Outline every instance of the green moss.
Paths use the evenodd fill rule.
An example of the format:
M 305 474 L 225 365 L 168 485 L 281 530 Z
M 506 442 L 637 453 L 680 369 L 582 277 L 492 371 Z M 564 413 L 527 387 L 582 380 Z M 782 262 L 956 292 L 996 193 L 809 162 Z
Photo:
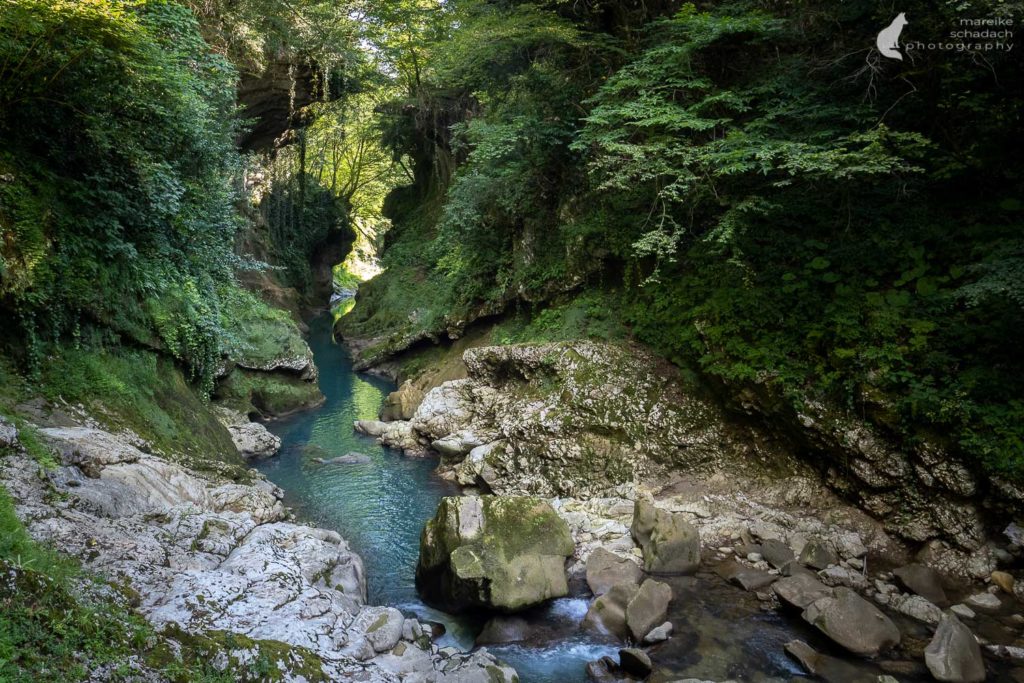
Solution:
M 248 291 L 235 287 L 226 290 L 222 297 L 224 301 L 221 311 L 221 324 L 225 332 L 226 350 L 230 358 L 249 367 L 265 367 L 276 359 L 298 357 L 308 354 L 308 349 L 296 324 L 286 311 L 272 308 Z
M 252 371 L 237 367 L 216 387 L 214 397 L 222 404 L 248 415 L 279 416 L 319 404 L 323 397 L 316 383 L 305 381 L 290 373 Z
M 55 355 L 43 370 L 39 388 L 47 399 L 84 405 L 90 414 L 114 429 L 127 427 L 152 443 L 155 448 L 169 456 L 181 456 L 201 468 L 207 463 L 238 466 L 242 464 L 228 432 L 216 419 L 206 403 L 186 380 L 179 368 L 170 360 L 153 352 L 114 347 L 110 349 L 65 348 Z

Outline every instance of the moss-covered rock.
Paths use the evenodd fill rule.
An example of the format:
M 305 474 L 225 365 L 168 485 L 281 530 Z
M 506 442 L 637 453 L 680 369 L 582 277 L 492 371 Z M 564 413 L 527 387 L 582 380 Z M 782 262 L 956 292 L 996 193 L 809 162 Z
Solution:
M 214 395 L 218 402 L 234 410 L 250 416 L 277 417 L 315 406 L 324 401 L 323 396 L 315 382 L 305 380 L 294 374 L 283 372 L 266 372 L 235 368 L 218 384 Z
M 444 497 L 434 518 L 427 523 L 421 536 L 420 557 L 416 575 L 417 587 L 425 601 L 452 612 L 480 608 L 512 612 L 567 594 L 565 559 L 573 553 L 574 545 L 567 525 L 546 502 L 530 497 Z

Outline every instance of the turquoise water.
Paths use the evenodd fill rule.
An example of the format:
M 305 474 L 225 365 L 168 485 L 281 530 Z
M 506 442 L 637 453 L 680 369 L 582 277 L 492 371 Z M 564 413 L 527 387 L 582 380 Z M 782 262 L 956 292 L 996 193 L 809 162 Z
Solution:
M 394 606 L 408 614 L 445 624 L 448 632 L 439 644 L 469 648 L 482 624 L 478 619 L 452 617 L 422 604 L 414 588 L 414 571 L 418 556 L 419 536 L 425 522 L 434 515 L 441 496 L 458 495 L 458 488 L 434 475 L 437 462 L 434 458 L 410 458 L 376 443 L 375 439 L 354 432 L 352 425 L 356 419 L 376 419 L 382 401 L 395 386 L 384 379 L 354 372 L 347 350 L 331 341 L 331 319 L 325 315 L 311 322 L 308 340 L 318 366 L 320 387 L 326 399 L 321 406 L 268 424 L 268 428 L 283 439 L 279 456 L 260 462 L 257 467 L 286 492 L 286 501 L 304 521 L 338 531 L 363 558 L 367 573 L 369 603 Z M 573 683 L 585 681 L 585 662 L 616 651 L 616 647 L 572 635 L 555 643 L 537 647 L 508 646 L 487 648 L 516 668 L 524 683 Z M 531 616 L 539 622 L 572 631 L 585 611 L 586 601 L 565 598 Z M 366 464 L 320 465 L 313 458 L 327 459 L 358 451 L 371 459 Z

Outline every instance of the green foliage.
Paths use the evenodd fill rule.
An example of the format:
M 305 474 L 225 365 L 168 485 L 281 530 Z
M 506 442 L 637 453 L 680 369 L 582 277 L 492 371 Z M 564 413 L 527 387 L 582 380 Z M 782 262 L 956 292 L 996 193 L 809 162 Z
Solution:
M 38 368 L 46 344 L 86 323 L 97 320 L 149 343 L 152 332 L 208 386 L 218 345 L 214 316 L 217 285 L 232 280 L 234 221 L 232 180 L 238 161 L 233 145 L 234 71 L 225 60 L 209 51 L 190 12 L 174 2 L 4 0 L 0 20 L 0 164 L 5 176 L 0 185 L 0 308 L 17 322 L 17 329 L 6 332 L 26 340 L 27 361 Z
M 631 333 L 681 365 L 694 366 L 737 390 L 746 383 L 760 383 L 798 408 L 802 401 L 823 399 L 855 410 L 912 447 L 926 436 L 963 453 L 989 474 L 1023 477 L 1020 386 L 1009 380 L 1024 371 L 1013 340 L 1022 325 L 1021 164 L 1008 143 L 1024 101 L 1021 73 L 1007 52 L 986 54 L 984 61 L 940 51 L 919 51 L 902 63 L 883 59 L 869 46 L 890 17 L 870 2 L 771 4 L 739 0 L 685 5 L 669 16 L 667 6 L 649 5 L 644 13 L 610 8 L 459 3 L 444 42 L 432 45 L 420 88 L 391 119 L 385 140 L 417 160 L 415 187 L 394 192 L 395 224 L 384 255 L 385 274 L 367 284 L 341 330 L 382 339 L 367 355 L 391 354 L 418 339 L 458 332 L 474 319 L 521 310 L 496 329 L 496 341 L 547 339 L 630 324 Z M 944 36 L 966 10 L 980 16 L 1013 16 L 1021 5 L 982 1 L 960 8 L 916 2 L 899 8 L 914 18 L 904 37 Z M 620 280 L 625 289 L 615 313 L 564 301 L 568 290 L 598 297 Z M 573 322 L 580 306 L 596 319 Z

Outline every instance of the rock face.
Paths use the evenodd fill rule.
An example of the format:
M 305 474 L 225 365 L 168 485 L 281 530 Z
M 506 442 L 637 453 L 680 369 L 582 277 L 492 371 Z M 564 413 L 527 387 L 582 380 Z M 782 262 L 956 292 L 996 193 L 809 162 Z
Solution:
M 986 678 L 985 668 L 979 646 L 973 634 L 951 613 L 942 617 L 933 639 L 925 649 L 925 664 L 936 680 L 954 683 L 979 683 Z
M 238 451 L 245 459 L 259 459 L 275 455 L 281 447 L 281 439 L 268 431 L 264 425 L 256 422 L 251 422 L 242 414 L 229 408 L 217 407 L 215 411 L 219 421 L 227 428 Z
M 632 535 L 642 549 L 644 558 L 644 569 L 649 572 L 660 574 L 685 574 L 695 572 L 700 565 L 700 540 L 696 528 L 688 522 L 685 515 L 666 511 L 658 508 L 648 501 L 638 500 L 635 504 L 633 521 L 631 529 Z
M 92 427 L 68 427 L 38 430 L 60 455 L 62 465 L 40 480 L 38 464 L 17 448 L 0 457 L 0 480 L 17 502 L 16 509 L 32 536 L 80 558 L 88 570 L 124 580 L 139 597 L 138 611 L 158 628 L 174 625 L 185 633 L 200 635 L 213 631 L 243 634 L 249 638 L 308 648 L 322 663 L 323 675 L 334 680 L 398 681 L 400 675 L 414 674 L 421 680 L 485 683 L 515 680 L 515 673 L 484 652 L 442 659 L 422 635 L 421 625 L 392 608 L 365 606 L 366 584 L 362 560 L 336 532 L 287 522 L 280 489 L 258 478 L 251 485 L 221 481 L 158 458 L 138 449 L 135 435 L 117 435 Z M 286 675 L 285 680 L 307 680 Z
M 520 610 L 568 593 L 564 560 L 574 552 L 574 545 L 567 525 L 546 502 L 528 497 L 465 496 L 442 498 L 436 516 L 427 523 L 421 536 L 420 555 L 416 573 L 416 585 L 425 601 L 449 611 L 484 608 L 508 612 Z
M 469 377 L 448 381 L 426 393 L 408 422 L 418 443 L 414 448 L 432 447 L 445 454 L 444 464 L 460 482 L 485 486 L 496 494 L 589 497 L 668 469 L 704 470 L 727 460 L 738 470 L 753 470 L 757 459 L 780 457 L 745 427 L 732 424 L 718 408 L 703 399 L 672 368 L 659 366 L 657 361 L 640 350 L 582 341 L 551 344 L 468 348 L 462 357 Z M 411 393 L 389 399 L 386 419 L 406 413 L 416 397 Z M 487 448 L 468 457 L 478 446 Z
M 892 621 L 875 607 L 849 588 L 840 587 L 834 589 L 833 595 L 817 599 L 806 608 L 802 617 L 835 642 L 851 652 L 872 657 L 900 643 L 900 632 Z
M 386 398 L 380 412 L 381 421 L 410 420 L 414 416 L 417 409 L 422 402 L 425 394 L 410 382 L 405 382 L 395 391 L 390 393 Z

